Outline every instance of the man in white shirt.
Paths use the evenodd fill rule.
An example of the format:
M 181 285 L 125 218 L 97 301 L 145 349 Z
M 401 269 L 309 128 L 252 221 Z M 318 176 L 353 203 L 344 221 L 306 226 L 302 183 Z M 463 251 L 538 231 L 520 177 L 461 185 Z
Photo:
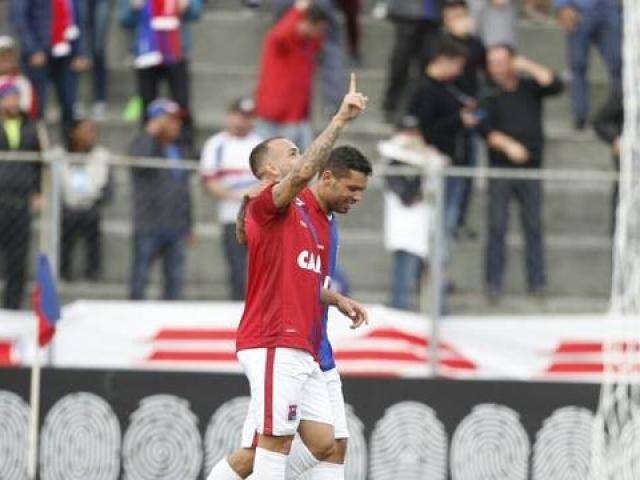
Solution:
M 247 261 L 246 248 L 238 244 L 235 237 L 235 224 L 238 211 L 241 205 L 243 196 L 259 182 L 250 170 L 249 157 L 253 148 L 263 140 L 254 130 L 254 111 L 255 107 L 253 99 L 247 97 L 236 100 L 229 105 L 226 128 L 208 139 L 203 148 L 200 165 L 203 182 L 207 192 L 217 200 L 218 219 L 222 227 L 223 250 L 228 266 L 228 274 L 231 300 L 244 301 L 246 283 L 246 267 Z

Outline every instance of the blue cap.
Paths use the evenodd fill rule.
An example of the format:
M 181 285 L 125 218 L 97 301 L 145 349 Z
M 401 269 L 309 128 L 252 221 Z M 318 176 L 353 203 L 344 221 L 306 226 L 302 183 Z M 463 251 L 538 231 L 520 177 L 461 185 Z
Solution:
M 154 119 L 161 116 L 168 115 L 174 115 L 180 117 L 182 112 L 180 106 L 175 102 L 171 100 L 164 98 L 158 98 L 150 103 L 147 108 L 147 115 L 149 120 Z
M 11 94 L 14 94 L 19 95 L 20 92 L 19 89 L 14 83 L 10 82 L 6 82 L 1 84 L 0 85 L 0 99 L 1 99 Z

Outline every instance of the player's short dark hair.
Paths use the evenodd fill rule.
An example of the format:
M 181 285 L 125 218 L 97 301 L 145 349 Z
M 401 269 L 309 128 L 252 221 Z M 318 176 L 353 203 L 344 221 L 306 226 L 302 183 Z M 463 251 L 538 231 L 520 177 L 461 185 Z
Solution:
M 447 37 L 441 37 L 433 41 L 432 47 L 429 49 L 428 64 L 436 59 L 443 57 L 451 59 L 458 58 L 468 58 L 468 49 L 461 41 Z
M 284 137 L 275 136 L 277 137 L 272 137 L 265 140 L 260 143 L 251 151 L 249 160 L 250 162 L 250 168 L 252 172 L 256 178 L 260 179 L 262 172 L 261 172 L 264 161 L 269 151 L 269 146 L 272 141 L 279 139 L 283 139 Z
M 371 175 L 373 171 L 371 163 L 357 148 L 350 146 L 341 146 L 332 150 L 326 165 L 323 170 L 332 172 L 335 177 L 342 178 L 348 175 L 352 170 L 360 172 L 367 176 Z
M 325 23 L 329 23 L 330 19 L 328 14 L 320 5 L 313 4 L 306 10 L 306 18 L 310 23 L 314 24 Z

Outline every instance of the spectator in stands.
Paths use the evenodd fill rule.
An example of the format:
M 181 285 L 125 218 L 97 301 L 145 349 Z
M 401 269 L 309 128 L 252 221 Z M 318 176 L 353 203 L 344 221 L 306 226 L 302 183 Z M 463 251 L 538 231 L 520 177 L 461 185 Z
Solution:
M 543 101 L 546 97 L 561 93 L 564 85 L 555 73 L 548 68 L 516 54 L 510 46 L 493 46 L 488 51 L 488 72 L 496 88 L 495 94 L 486 101 L 487 117 L 482 127 L 489 147 L 490 165 L 495 168 L 516 169 L 540 169 L 543 163 L 544 134 L 543 129 Z M 541 214 L 542 191 L 540 181 L 527 179 L 490 179 L 489 186 L 488 223 L 489 227 L 486 251 L 486 287 L 490 302 L 498 302 L 502 291 L 505 260 L 505 239 L 508 222 L 509 201 L 513 196 L 519 202 L 521 211 L 521 220 L 525 238 L 525 260 L 529 293 L 535 296 L 543 296 L 546 288 L 546 273 Z
M 445 37 L 441 37 L 434 42 L 425 71 L 426 75 L 409 104 L 408 113 L 417 118 L 424 141 L 449 158 L 454 165 L 464 164 L 465 158 L 464 149 L 466 130 L 475 128 L 478 123 L 475 111 L 475 100 L 462 92 L 454 83 L 464 71 L 468 50 L 460 41 Z M 459 216 L 462 189 L 464 185 L 460 178 L 448 177 L 446 184 L 446 196 L 445 215 L 448 238 L 452 235 Z
M 171 98 L 178 103 L 187 114 L 186 120 L 187 126 L 191 126 L 191 94 L 189 58 L 192 48 L 191 23 L 199 19 L 202 11 L 202 0 L 118 0 L 118 18 L 123 27 L 133 32 L 133 44 L 134 66 L 137 76 L 138 93 L 142 99 L 143 107 L 142 123 L 146 123 L 149 104 L 158 97 L 161 82 L 167 81 Z
M 254 101 L 250 98 L 240 98 L 232 103 L 228 110 L 226 129 L 210 138 L 205 144 L 202 152 L 200 169 L 206 191 L 218 201 L 218 220 L 222 227 L 222 246 L 228 269 L 228 282 L 230 289 L 230 299 L 237 301 L 244 300 L 246 287 L 247 249 L 237 243 L 235 233 L 237 217 L 244 195 L 258 183 L 250 169 L 249 158 L 252 149 L 263 140 L 254 130 Z
M 398 174 L 385 177 L 385 247 L 392 255 L 391 282 L 391 296 L 389 304 L 392 308 L 407 310 L 417 310 L 419 305 L 419 297 L 423 276 L 427 266 L 429 250 L 429 231 L 432 227 L 433 207 L 428 200 L 428 195 L 424 190 L 424 178 L 418 174 Z M 424 170 L 426 165 L 418 162 L 432 159 L 419 131 L 417 119 L 408 115 L 401 120 L 399 132 L 390 140 L 379 145 L 379 151 L 384 157 L 389 159 L 389 166 L 407 168 L 412 165 L 419 167 L 416 171 Z
M 131 300 L 145 299 L 149 270 L 153 261 L 158 257 L 163 258 L 164 283 L 163 300 L 175 300 L 183 297 L 183 279 L 185 256 L 185 244 L 192 228 L 191 198 L 189 172 L 181 168 L 182 160 L 194 157 L 189 142 L 184 139 L 183 118 L 184 114 L 179 104 L 167 99 L 156 99 L 149 105 L 147 113 L 148 120 L 144 131 L 133 142 L 128 153 L 135 157 L 165 158 L 173 168 L 163 169 L 144 167 L 132 167 L 134 199 L 134 241 L 133 264 L 130 291 Z
M 350 56 L 351 62 L 354 66 L 360 66 L 362 63 L 362 59 L 360 46 L 361 32 L 360 20 L 361 8 L 361 0 L 335 0 L 344 13 L 346 22 L 348 52 Z
M 569 65 L 572 77 L 572 105 L 575 129 L 581 130 L 585 128 L 589 113 L 587 69 L 589 58 L 590 44 L 595 44 L 607 67 L 612 84 L 612 88 L 621 88 L 622 57 L 621 52 L 622 27 L 621 4 L 620 0 L 554 0 L 559 22 L 567 33 L 567 41 L 569 53 Z
M 610 93 L 605 103 L 598 112 L 594 120 L 594 128 L 599 138 L 608 143 L 612 146 L 613 161 L 615 170 L 619 172 L 620 166 L 621 144 L 620 145 L 624 121 L 623 91 L 619 88 L 614 88 Z M 616 181 L 614 187 L 612 198 L 612 217 L 611 228 L 612 234 L 615 230 L 616 222 L 616 215 L 618 200 L 618 182 Z
M 19 90 L 20 94 L 20 110 L 32 119 L 36 119 L 38 114 L 38 104 L 34 90 L 31 81 L 25 76 L 20 71 L 18 54 L 15 42 L 13 38 L 9 36 L 0 36 L 0 84 L 11 83 L 15 85 Z
M 102 207 L 110 196 L 111 187 L 109 165 L 109 152 L 103 147 L 96 145 L 97 133 L 94 123 L 87 119 L 75 120 L 69 135 L 69 152 L 84 155 L 81 163 L 64 163 L 61 172 L 61 186 L 63 202 L 61 256 L 61 277 L 68 282 L 74 280 L 73 269 L 73 258 L 78 240 L 84 240 L 86 258 L 83 278 L 93 281 L 98 280 L 101 273 L 102 261 L 102 241 L 101 227 Z
M 107 110 L 107 91 L 108 77 L 106 53 L 108 36 L 111 20 L 111 10 L 112 4 L 111 0 L 86 0 L 86 25 L 85 29 L 88 46 L 88 50 L 91 56 L 92 66 L 92 83 L 93 105 L 92 112 L 95 120 L 104 120 Z
M 345 88 L 347 81 L 344 66 L 343 46 L 337 5 L 335 0 L 273 0 L 277 20 L 281 19 L 284 14 L 289 11 L 291 7 L 297 4 L 302 8 L 311 3 L 323 12 L 326 17 L 327 23 L 323 36 L 322 49 L 318 59 L 319 63 L 322 89 L 322 96 L 324 100 L 324 107 L 331 115 L 339 109 L 343 98 L 346 93 Z
M 403 105 L 412 68 L 421 73 L 425 63 L 427 47 L 438 33 L 440 22 L 441 6 L 442 0 L 389 0 L 387 11 L 388 18 L 393 22 L 395 30 L 394 43 L 389 61 L 386 86 L 383 103 L 383 108 L 386 122 L 396 123 L 396 117 L 398 113 L 403 111 Z
M 473 21 L 465 0 L 447 0 L 444 5 L 442 14 L 443 20 L 443 38 L 459 42 L 468 50 L 465 65 L 462 75 L 457 78 L 452 87 L 458 90 L 457 95 L 465 105 L 472 107 L 478 104 L 481 79 L 486 70 L 486 51 L 481 39 L 473 34 Z M 475 233 L 468 229 L 465 224 L 472 191 L 472 178 L 451 178 L 450 184 L 448 216 L 447 214 L 448 229 L 452 231 L 456 237 L 464 235 L 475 238 Z M 454 165 L 468 167 L 476 166 L 477 134 L 474 128 L 464 130 L 459 149 L 460 154 L 453 157 Z
M 65 135 L 73 122 L 78 80 L 78 72 L 87 69 L 89 64 L 85 56 L 84 41 L 82 37 L 83 15 L 84 11 L 83 6 L 78 0 L 11 0 L 10 4 L 12 24 L 20 43 L 25 72 L 34 84 L 40 104 L 40 117 L 46 112 L 48 84 L 52 83 L 57 93 L 61 112 L 61 122 Z
M 501 45 L 505 44 L 515 47 L 517 42 L 516 33 L 517 7 L 514 0 L 469 0 L 469 4 L 472 15 L 475 20 L 478 27 L 478 33 L 486 46 Z
M 30 223 L 31 213 L 39 210 L 41 202 L 39 193 L 40 189 L 40 164 L 33 162 L 12 162 L 0 161 L 0 248 L 4 257 L 5 273 L 5 284 L 3 296 L 3 308 L 12 309 L 19 309 L 23 300 L 27 269 L 28 254 L 30 243 Z M 36 126 L 20 109 L 20 92 L 17 86 L 11 83 L 0 84 L 0 148 L 0 152 L 40 152 L 40 144 Z
M 305 150 L 312 142 L 312 132 L 310 122 L 313 78 L 316 66 L 316 62 L 328 24 L 328 19 L 324 10 L 303 0 L 299 0 L 269 31 L 264 42 L 257 91 L 257 131 L 264 138 L 283 136 L 294 142 L 301 150 Z

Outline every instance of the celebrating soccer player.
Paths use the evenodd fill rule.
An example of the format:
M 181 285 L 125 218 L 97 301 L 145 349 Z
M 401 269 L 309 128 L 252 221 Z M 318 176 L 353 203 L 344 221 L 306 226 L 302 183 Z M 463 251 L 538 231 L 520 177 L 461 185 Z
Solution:
M 252 397 L 242 450 L 217 464 L 209 476 L 210 480 L 236 479 L 246 477 L 251 470 L 252 453 L 246 450 L 254 446 L 254 431 L 258 434 L 252 478 L 264 480 L 292 478 L 292 467 L 286 477 L 287 458 L 295 432 L 299 430 L 308 450 L 301 445 L 298 468 L 302 471 L 317 465 L 319 478 L 344 479 L 343 465 L 347 433 L 341 387 L 326 336 L 325 305 L 336 305 L 357 327 L 366 321 L 366 311 L 358 303 L 323 288 L 334 267 L 337 253 L 337 230 L 332 213 L 345 213 L 360 200 L 371 172 L 371 165 L 355 148 L 343 147 L 332 151 L 334 144 L 345 125 L 357 117 L 366 107 L 367 98 L 356 91 L 356 78 L 352 76 L 350 89 L 340 109 L 327 128 L 302 156 L 291 142 L 282 138 L 269 139 L 255 148 L 251 156 L 251 168 L 260 179 L 272 183 L 248 204 L 246 215 L 246 232 L 249 249 L 249 284 L 245 310 L 238 333 L 238 357 L 249 379 Z M 320 172 L 319 182 L 310 190 L 306 184 Z

